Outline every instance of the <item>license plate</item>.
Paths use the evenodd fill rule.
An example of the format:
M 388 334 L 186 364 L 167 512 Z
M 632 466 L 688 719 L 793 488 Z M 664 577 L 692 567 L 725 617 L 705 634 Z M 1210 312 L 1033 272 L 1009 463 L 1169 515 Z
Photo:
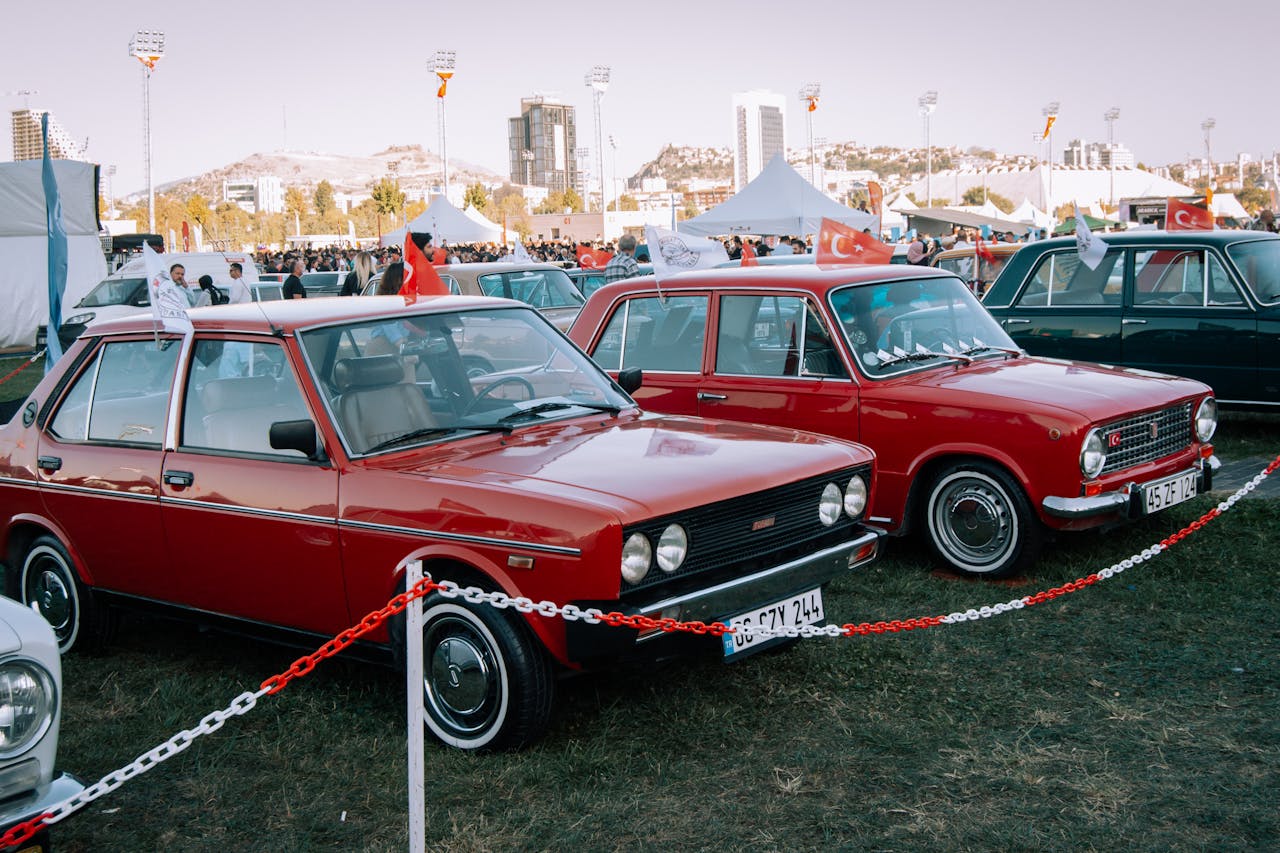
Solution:
M 748 626 L 778 629 L 819 623 L 824 619 L 823 603 L 820 589 L 813 589 L 785 600 L 762 606 L 751 611 L 737 615 L 724 621 L 731 627 Z M 776 642 L 778 638 L 725 633 L 722 638 L 726 658 Z
M 1143 486 L 1144 508 L 1146 514 L 1154 513 L 1195 497 L 1197 493 L 1197 472 L 1193 470 L 1172 476 Z

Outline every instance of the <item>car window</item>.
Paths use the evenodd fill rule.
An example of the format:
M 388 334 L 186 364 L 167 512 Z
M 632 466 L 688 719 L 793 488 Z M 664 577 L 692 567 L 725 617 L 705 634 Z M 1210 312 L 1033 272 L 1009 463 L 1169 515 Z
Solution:
M 1203 249 L 1159 249 L 1135 251 L 1135 271 L 1134 304 L 1145 306 L 1237 306 L 1243 304 L 1243 300 L 1222 263 Z
M 63 401 L 51 424 L 51 431 L 60 439 L 114 442 L 160 447 L 162 439 L 179 345 L 177 341 L 165 338 L 158 343 L 150 340 L 111 342 L 104 345 L 76 380 Z
M 1280 240 L 1259 240 L 1233 244 L 1227 248 L 1227 254 L 1259 301 L 1265 304 L 1273 304 L 1280 303 Z
M 478 284 L 485 295 L 519 300 L 539 309 L 558 307 L 580 306 L 584 300 L 565 273 L 559 270 L 526 270 L 486 274 L 478 277 Z
M 270 447 L 269 432 L 271 423 L 309 418 L 297 381 L 280 344 L 276 342 L 201 339 L 196 341 L 185 395 L 180 444 L 185 448 L 207 449 L 240 453 L 292 457 L 303 457 L 298 450 L 278 450 Z
M 1114 249 L 1107 253 L 1095 269 L 1091 269 L 1081 261 L 1076 250 L 1048 253 L 1040 260 L 1014 305 L 1019 308 L 1050 307 L 1056 305 L 1119 305 L 1122 294 L 1126 267 L 1125 251 Z
M 715 362 L 717 373 L 785 377 L 796 377 L 803 373 L 813 375 L 844 375 L 830 337 L 812 305 L 802 297 L 777 295 L 751 296 L 721 297 Z
M 682 372 L 700 372 L 706 325 L 708 297 L 696 296 L 648 297 L 629 299 L 616 308 L 599 341 L 593 356 L 597 363 L 609 370 L 618 370 L 624 367 L 639 367 L 646 370 Z
M 129 304 L 150 306 L 149 295 L 144 286 L 145 278 L 105 279 L 85 296 L 78 304 L 85 308 Z

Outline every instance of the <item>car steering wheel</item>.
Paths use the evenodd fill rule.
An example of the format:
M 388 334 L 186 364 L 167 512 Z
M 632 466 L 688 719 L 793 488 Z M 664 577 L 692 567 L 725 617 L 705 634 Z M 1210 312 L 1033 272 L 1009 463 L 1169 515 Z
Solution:
M 463 417 L 470 414 L 478 403 L 496 389 L 505 384 L 519 384 L 525 389 L 528 396 L 524 399 L 533 399 L 536 395 L 536 391 L 530 382 L 520 376 L 514 375 L 503 376 L 488 384 L 478 391 L 465 407 L 462 413 Z
M 947 329 L 943 327 L 931 327 L 919 335 L 919 342 L 927 349 L 933 351 L 941 351 L 944 345 L 949 346 L 956 350 L 962 349 L 956 337 Z

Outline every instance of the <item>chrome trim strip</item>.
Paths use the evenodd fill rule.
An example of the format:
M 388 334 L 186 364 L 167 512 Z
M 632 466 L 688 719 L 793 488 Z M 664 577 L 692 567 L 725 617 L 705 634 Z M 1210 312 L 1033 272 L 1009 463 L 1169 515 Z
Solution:
M 166 504 L 175 504 L 192 508 L 213 509 L 267 517 L 305 521 L 310 523 L 333 524 L 337 519 L 331 516 L 318 516 L 279 510 L 274 510 L 262 508 L 203 501 L 165 496 L 161 501 Z
M 0 476 L 0 485 L 28 486 L 33 488 L 42 485 L 39 481 L 31 479 L 23 479 Z
M 144 495 L 126 492 L 65 484 L 46 481 L 40 481 L 37 485 L 41 488 L 78 493 L 84 493 L 108 497 L 123 498 L 146 501 L 159 501 L 159 494 L 148 494 Z
M 410 536 L 512 548 L 576 557 L 581 557 L 581 549 L 574 548 L 463 534 L 343 519 L 339 519 L 338 523 L 340 527 L 351 527 L 376 531 L 392 532 Z
M 793 591 L 819 586 L 849 570 L 873 561 L 881 551 L 877 546 L 870 557 L 855 565 L 849 565 L 849 558 L 866 545 L 876 543 L 885 533 L 877 529 L 872 529 L 851 540 L 744 577 L 735 578 L 713 587 L 639 606 L 639 613 L 656 618 L 667 608 L 679 606 L 681 619 L 685 621 L 702 620 L 734 615 L 761 602 L 779 598 Z M 636 638 L 638 644 L 664 634 L 656 633 Z

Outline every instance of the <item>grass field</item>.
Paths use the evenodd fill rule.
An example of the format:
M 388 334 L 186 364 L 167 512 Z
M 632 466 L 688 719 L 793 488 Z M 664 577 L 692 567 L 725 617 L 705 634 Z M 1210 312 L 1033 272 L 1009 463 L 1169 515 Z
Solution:
M 726 665 L 713 658 L 591 675 L 563 683 L 549 737 L 522 753 L 477 757 L 427 745 L 427 844 L 435 850 L 685 849 L 1062 850 L 1259 850 L 1280 848 L 1280 626 L 1277 596 L 1280 501 L 1250 498 L 1154 560 L 1078 593 L 990 620 L 897 635 L 803 641 L 795 648 Z M 397 673 L 338 660 L 321 664 L 314 673 L 54 828 L 56 846 L 65 851 L 404 850 L 407 840 L 404 689 Z M 299 652 L 163 621 L 127 620 L 117 644 L 105 655 L 67 657 L 61 763 L 90 782 L 114 770 L 287 667 Z M 1217 499 L 1207 496 L 1120 530 L 1059 538 L 1031 577 L 1001 584 L 964 581 L 933 569 L 923 549 L 898 541 L 870 570 L 835 583 L 825 597 L 830 621 L 846 622 L 934 615 L 1005 601 L 1095 572 L 1167 536 L 1204 513 Z M 1226 415 L 1217 445 L 1224 457 L 1280 454 L 1277 419 Z

